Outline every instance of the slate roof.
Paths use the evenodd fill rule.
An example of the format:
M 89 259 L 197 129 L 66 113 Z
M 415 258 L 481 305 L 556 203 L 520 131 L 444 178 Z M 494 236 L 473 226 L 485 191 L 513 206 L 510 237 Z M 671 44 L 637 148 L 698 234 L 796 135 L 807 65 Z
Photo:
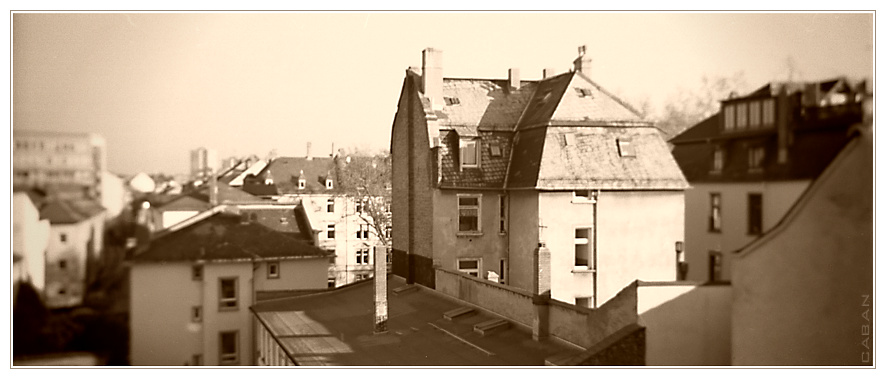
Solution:
M 296 194 L 331 193 L 335 188 L 337 182 L 335 178 L 335 163 L 332 157 L 314 157 L 309 160 L 305 157 L 278 157 L 272 161 L 255 176 L 247 176 L 247 180 L 244 184 L 244 190 L 254 195 L 273 195 Z M 302 173 L 305 177 L 306 181 L 305 189 L 298 189 L 298 180 Z M 327 190 L 325 180 L 329 176 L 333 177 L 333 190 Z M 272 186 L 266 186 L 263 181 L 268 178 L 273 180 Z
M 298 211 L 296 205 L 292 205 L 292 209 L 277 208 L 279 207 L 271 208 L 251 207 L 249 208 L 241 207 L 240 213 L 247 216 L 250 220 L 300 241 L 309 243 L 313 241 L 312 234 L 302 210 Z
M 133 261 L 142 262 L 196 261 L 220 261 L 257 260 L 279 258 L 295 258 L 326 257 L 333 255 L 326 251 L 278 232 L 261 224 L 249 221 L 240 215 L 221 211 L 217 211 L 211 215 L 182 228 L 164 233 L 152 240 L 146 251 L 134 257 Z
M 506 329 L 483 336 L 473 331 L 473 324 L 492 319 L 491 315 L 481 311 L 477 315 L 446 321 L 442 313 L 464 306 L 432 290 L 423 289 L 401 294 L 389 293 L 388 302 L 389 313 L 388 332 L 384 334 L 373 334 L 374 284 L 372 280 L 357 283 L 341 289 L 310 295 L 256 303 L 251 308 L 260 323 L 269 329 L 296 365 L 309 366 L 543 366 L 547 358 L 566 355 L 575 355 L 582 352 L 552 340 L 534 342 L 529 331 L 516 328 Z M 391 290 L 405 285 L 405 281 L 398 277 L 389 277 L 387 287 Z M 460 341 L 442 330 L 458 336 Z M 492 353 L 481 352 L 477 347 Z
M 105 209 L 96 201 L 89 199 L 79 199 L 71 200 L 58 199 L 46 201 L 40 210 L 40 219 L 45 219 L 49 220 L 51 224 L 71 224 L 81 222 L 102 213 Z

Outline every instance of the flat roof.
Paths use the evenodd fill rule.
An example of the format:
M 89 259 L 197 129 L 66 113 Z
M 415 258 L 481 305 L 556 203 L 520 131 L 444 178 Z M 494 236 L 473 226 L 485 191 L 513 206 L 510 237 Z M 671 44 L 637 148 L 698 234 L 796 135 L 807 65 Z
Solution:
M 478 309 L 476 314 L 456 318 L 451 321 L 444 319 L 443 313 L 466 305 L 435 291 L 421 287 L 398 295 L 389 291 L 388 296 L 389 313 L 388 332 L 374 335 L 374 280 L 367 280 L 335 291 L 258 303 L 251 308 L 257 318 L 270 332 L 294 361 L 301 366 L 544 366 L 546 358 L 583 352 L 579 348 L 551 339 L 538 342 L 533 340 L 529 330 L 512 322 L 508 328 L 481 335 L 473 331 L 473 325 L 500 317 Z M 393 290 L 406 285 L 404 279 L 396 276 L 388 276 L 388 290 Z

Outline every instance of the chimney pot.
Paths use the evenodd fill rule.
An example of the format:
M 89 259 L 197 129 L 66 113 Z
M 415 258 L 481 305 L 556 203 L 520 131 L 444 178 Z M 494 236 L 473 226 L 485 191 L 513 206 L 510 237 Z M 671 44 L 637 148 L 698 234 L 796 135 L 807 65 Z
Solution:
M 510 68 L 508 71 L 508 75 L 509 85 L 510 89 L 516 90 L 520 89 L 520 75 L 519 68 Z
M 308 160 L 312 160 L 311 149 L 311 142 L 307 142 L 306 145 L 306 159 Z

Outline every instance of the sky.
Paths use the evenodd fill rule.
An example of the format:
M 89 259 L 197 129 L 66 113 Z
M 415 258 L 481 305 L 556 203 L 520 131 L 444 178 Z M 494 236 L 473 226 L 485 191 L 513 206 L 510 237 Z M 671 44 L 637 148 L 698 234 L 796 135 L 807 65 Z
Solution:
M 845 75 L 851 78 L 873 78 L 873 13 L 517 13 L 347 13 L 141 13 L 14 13 L 12 17 L 12 129 L 94 132 L 106 137 L 109 171 L 128 176 L 141 172 L 174 174 L 188 172 L 190 150 L 203 146 L 216 149 L 221 158 L 254 154 L 264 157 L 273 149 L 281 156 L 302 156 L 309 141 L 314 156 L 327 155 L 335 148 L 386 149 L 406 68 L 421 65 L 421 51 L 428 46 L 443 50 L 444 77 L 507 78 L 507 68 L 519 68 L 522 79 L 540 79 L 543 67 L 568 72 L 581 44 L 593 59 L 592 80 L 632 103 L 650 102 L 652 117 L 681 91 L 698 89 L 701 79 L 742 75 L 749 91 L 775 80 L 820 80 Z

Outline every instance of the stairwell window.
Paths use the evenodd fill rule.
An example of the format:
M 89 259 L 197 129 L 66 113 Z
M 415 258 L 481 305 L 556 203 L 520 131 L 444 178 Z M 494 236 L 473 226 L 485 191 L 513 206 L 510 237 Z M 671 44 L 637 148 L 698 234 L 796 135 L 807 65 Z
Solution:
M 575 228 L 574 249 L 574 265 L 576 269 L 585 270 L 594 270 L 592 235 L 593 233 L 592 228 Z
M 219 311 L 232 310 L 238 310 L 238 294 L 237 286 L 238 280 L 235 276 L 231 278 L 222 278 L 219 280 L 220 284 L 219 297 Z
M 481 264 L 481 259 L 477 258 L 467 258 L 465 259 L 458 259 L 457 266 L 457 270 L 472 276 L 479 277 Z
M 459 152 L 461 168 L 479 168 L 480 149 L 480 143 L 479 139 L 459 139 Z
M 710 204 L 709 227 L 709 232 L 721 232 L 721 197 L 720 193 L 710 193 Z
M 481 195 L 458 195 L 458 233 L 480 233 L 480 217 Z

